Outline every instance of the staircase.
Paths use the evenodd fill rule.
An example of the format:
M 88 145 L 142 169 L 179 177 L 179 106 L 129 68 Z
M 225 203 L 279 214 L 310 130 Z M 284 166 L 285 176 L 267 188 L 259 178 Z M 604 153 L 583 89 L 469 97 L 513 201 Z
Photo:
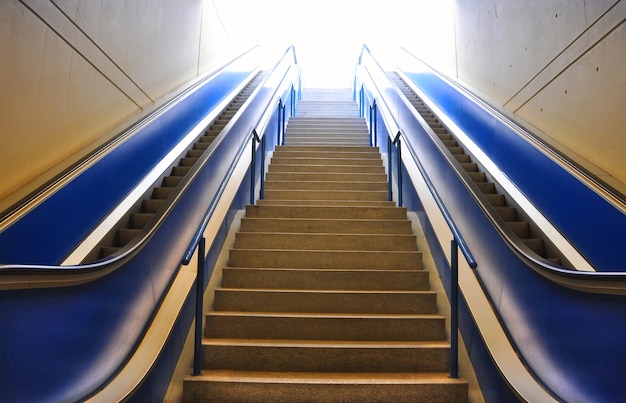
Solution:
M 435 293 L 429 290 L 428 272 L 424 271 L 406 210 L 388 201 L 386 176 L 379 150 L 369 146 L 368 130 L 349 92 L 306 92 L 298 107 L 298 117 L 292 117 L 287 124 L 285 146 L 276 148 L 265 181 L 265 198 L 248 207 L 223 274 L 222 286 L 216 290 L 214 310 L 206 314 L 202 375 L 186 377 L 184 388 L 185 402 L 384 401 L 467 402 L 469 386 L 463 379 L 449 379 L 449 344 L 446 340 L 444 317 L 437 313 Z

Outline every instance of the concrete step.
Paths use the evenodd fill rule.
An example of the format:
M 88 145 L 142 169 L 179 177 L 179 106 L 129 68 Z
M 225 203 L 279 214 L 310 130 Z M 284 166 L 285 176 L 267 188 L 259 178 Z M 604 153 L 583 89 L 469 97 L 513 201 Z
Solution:
M 281 206 L 265 205 L 261 206 L 255 205 L 248 205 L 246 208 L 246 217 L 257 218 L 312 218 L 335 219 L 391 219 L 404 220 L 407 218 L 406 207 L 388 207 L 336 206 Z
M 377 291 L 373 290 L 365 291 L 331 290 L 295 290 L 220 288 L 215 291 L 214 309 L 218 311 L 263 312 L 340 313 L 379 314 L 432 314 L 437 313 L 436 294 L 430 291 Z
M 350 206 L 357 207 L 355 206 L 366 207 L 386 207 L 393 206 L 395 202 L 389 201 L 370 201 L 348 200 L 257 200 L 257 205 L 292 206 Z
M 216 338 L 298 340 L 332 340 L 355 341 L 445 341 L 445 318 L 436 314 L 365 314 L 317 313 L 313 315 L 305 313 L 275 313 L 253 312 L 215 311 L 206 314 L 205 337 Z
M 377 191 L 369 190 L 288 190 L 266 189 L 263 197 L 267 200 L 343 200 L 366 201 L 387 201 L 388 197 L 388 190 L 382 188 Z
M 297 172 L 320 173 L 325 173 L 329 172 L 334 173 L 361 173 L 386 174 L 384 166 L 368 165 L 324 165 L 302 164 L 300 160 L 298 164 L 278 164 L 270 165 L 268 169 L 268 173 L 273 172 Z
M 287 268 L 306 269 L 356 269 L 365 270 L 369 269 L 378 270 L 382 269 L 401 270 L 422 270 L 421 251 L 358 251 L 350 250 L 338 251 L 290 250 L 279 249 L 269 250 L 241 249 L 231 249 L 229 257 L 229 267 Z
M 388 182 L 383 178 L 383 180 L 378 182 L 368 181 L 279 181 L 266 179 L 265 184 L 265 189 L 270 190 L 332 190 L 359 191 L 377 191 L 388 192 Z
M 261 268 L 241 268 L 225 267 L 223 271 L 222 286 L 230 288 L 253 288 L 258 287 L 266 289 L 341 290 L 358 290 L 362 291 L 371 290 L 404 291 L 424 291 L 429 289 L 429 279 L 428 272 L 423 270 L 368 270 L 314 269 L 303 270 L 299 269 Z
M 420 401 L 434 403 L 456 403 L 467 402 L 467 382 L 461 379 L 450 379 L 447 373 L 442 372 L 430 373 L 365 373 L 291 372 L 288 377 L 282 372 L 216 370 L 218 371 L 206 371 L 200 376 L 185 378 L 184 403 L 199 402 L 249 402 L 253 401 L 290 402 L 393 402 Z
M 355 219 L 329 219 L 305 218 L 301 219 L 289 218 L 258 218 L 246 217 L 241 220 L 241 232 L 281 232 L 285 233 L 289 232 L 306 233 L 333 233 L 338 234 L 342 233 L 361 234 L 411 234 L 410 221 L 401 219 L 393 220 Z
M 270 162 L 271 164 L 292 165 L 302 164 L 307 165 L 334 165 L 332 166 L 340 165 L 373 166 L 382 166 L 382 159 L 360 158 L 343 158 L 321 157 L 316 158 L 304 157 L 277 157 L 273 156 Z
M 387 176 L 383 173 L 341 173 L 323 172 L 319 173 L 301 172 L 268 172 L 266 175 L 266 182 L 275 181 L 322 182 L 383 182 L 387 185 Z
M 377 160 L 381 160 L 380 154 L 374 149 L 365 148 L 364 150 L 337 150 L 336 148 L 329 150 L 297 150 L 278 148 L 273 153 L 273 157 L 282 157 L 291 158 L 295 157 L 302 158 L 319 158 L 323 157 L 332 158 L 369 158 Z
M 416 237 L 411 234 L 344 234 L 322 233 L 288 233 L 266 232 L 237 232 L 235 239 L 235 248 L 248 249 L 284 249 L 319 250 L 338 250 L 397 251 L 416 250 Z
M 212 370 L 255 371 L 322 372 L 411 372 L 415 371 L 432 372 L 446 372 L 449 368 L 449 343 L 441 341 L 398 342 L 392 343 L 344 341 L 322 341 L 300 340 L 287 341 L 275 340 L 204 339 L 202 344 L 203 350 L 203 367 Z M 238 357 L 237 361 L 232 359 Z
M 317 146 L 302 146 L 284 145 L 282 146 L 277 146 L 275 150 L 296 151 L 311 151 L 332 152 L 336 151 L 359 152 L 371 152 L 376 153 L 380 156 L 380 151 L 378 147 L 365 146 L 345 147 L 340 147 L 323 145 Z

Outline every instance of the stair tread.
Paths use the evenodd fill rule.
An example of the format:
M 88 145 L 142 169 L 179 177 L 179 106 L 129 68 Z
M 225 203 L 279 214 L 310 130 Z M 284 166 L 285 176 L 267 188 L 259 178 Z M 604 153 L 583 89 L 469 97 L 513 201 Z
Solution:
M 201 340 L 203 345 L 227 346 L 267 346 L 325 348 L 393 348 L 397 349 L 406 348 L 414 348 L 418 347 L 425 348 L 431 347 L 444 348 L 450 348 L 450 343 L 444 340 L 392 341 L 348 340 L 300 340 L 296 339 L 292 340 L 280 339 L 239 339 L 219 338 L 205 337 Z
M 310 383 L 330 383 L 334 384 L 343 383 L 353 384 L 358 383 L 386 384 L 399 383 L 423 384 L 428 383 L 459 384 L 466 384 L 467 382 L 460 378 L 450 378 L 448 372 L 421 372 L 417 373 L 395 372 L 374 373 L 360 372 L 356 373 L 344 372 L 281 372 L 259 371 L 213 370 L 203 370 L 202 375 L 186 377 L 187 381 L 203 381 L 207 380 L 229 382 L 243 382 L 252 381 L 256 382 L 279 383 L 305 382 Z

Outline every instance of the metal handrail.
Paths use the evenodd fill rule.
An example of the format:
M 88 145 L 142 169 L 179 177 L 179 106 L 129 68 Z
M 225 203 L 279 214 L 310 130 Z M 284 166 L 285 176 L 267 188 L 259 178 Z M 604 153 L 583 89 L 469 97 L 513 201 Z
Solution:
M 206 252 L 206 241 L 204 234 L 219 200 L 219 197 L 215 197 L 206 212 L 192 239 L 181 262 L 184 265 L 188 265 L 197 249 L 198 252 L 197 263 L 196 291 L 194 337 L 194 347 L 193 376 L 199 376 L 202 372 L 202 337 L 203 323 L 201 318 L 203 314 Z M 278 120 L 279 131 L 282 125 L 281 118 L 284 113 L 284 108 L 281 97 L 276 101 L 277 97 L 290 70 L 288 67 L 280 80 L 270 102 L 252 130 L 250 140 L 245 140 L 243 142 L 231 164 L 228 171 L 219 187 L 218 194 L 222 193 L 235 169 L 242 154 L 248 146 L 248 141 L 251 143 L 250 187 L 250 204 L 254 205 L 255 189 L 255 180 L 256 154 L 257 144 L 261 144 L 261 184 L 260 197 L 263 198 L 263 183 L 265 160 L 265 131 L 271 116 L 277 108 L 279 113 Z M 292 45 L 285 54 L 291 50 L 295 61 L 295 50 Z M 284 56 L 273 68 L 274 71 L 284 60 Z M 293 83 L 288 90 L 293 94 Z
M 458 317 L 459 313 L 458 300 L 459 285 L 458 280 L 458 250 L 460 249 L 471 269 L 477 268 L 477 263 L 461 233 L 420 162 L 409 140 L 405 138 L 405 145 L 418 169 L 444 218 L 453 236 L 451 241 L 450 260 L 451 277 L 450 288 L 450 378 L 458 378 L 458 351 L 459 347 L 458 332 Z M 398 197 L 398 204 L 402 207 L 402 158 L 401 153 L 402 145 L 401 140 L 402 132 L 394 118 L 390 113 L 389 108 L 373 78 L 369 69 L 365 68 L 371 84 L 379 95 L 374 98 L 378 109 L 380 109 L 384 124 L 388 129 L 388 133 L 396 133 L 394 137 L 388 136 L 389 199 L 392 199 L 391 188 L 392 175 L 391 152 L 392 144 L 397 147 Z M 364 102 L 364 97 L 362 89 L 360 101 Z M 362 55 L 358 61 L 362 61 Z
M 444 203 L 437 192 L 420 162 L 408 140 L 405 137 L 405 142 L 413 160 L 414 160 L 426 182 L 428 187 L 445 219 L 447 224 L 456 240 L 468 264 L 473 268 L 477 268 L 477 263 L 453 219 L 449 213 Z M 389 129 L 389 133 L 400 133 L 401 131 L 391 113 L 381 94 L 369 69 L 365 68 L 368 74 L 372 84 L 378 93 L 379 97 L 376 97 L 377 107 L 385 124 Z M 382 71 L 382 68 L 372 56 L 372 60 Z M 368 49 L 365 45 L 363 49 Z M 383 103 L 384 108 L 380 107 Z

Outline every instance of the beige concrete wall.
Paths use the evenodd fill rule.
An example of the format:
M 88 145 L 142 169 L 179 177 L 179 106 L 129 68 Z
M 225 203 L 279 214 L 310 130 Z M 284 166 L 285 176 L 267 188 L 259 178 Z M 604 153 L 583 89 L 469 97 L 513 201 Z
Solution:
M 626 2 L 616 0 L 455 0 L 453 11 L 454 42 L 445 46 L 454 49 L 454 58 L 437 58 L 433 50 L 422 52 L 423 44 L 408 42 L 406 46 L 446 73 L 454 76 L 509 116 L 514 116 L 532 130 L 616 187 L 626 194 L 626 124 L 626 36 Z M 429 38 L 438 38 L 434 33 Z
M 116 132 L 128 120 L 153 108 L 165 95 L 206 72 L 231 51 L 228 39 L 212 1 L 206 0 L 119 1 L 95 0 L 0 0 L 0 117 L 0 211 L 5 209 Z

